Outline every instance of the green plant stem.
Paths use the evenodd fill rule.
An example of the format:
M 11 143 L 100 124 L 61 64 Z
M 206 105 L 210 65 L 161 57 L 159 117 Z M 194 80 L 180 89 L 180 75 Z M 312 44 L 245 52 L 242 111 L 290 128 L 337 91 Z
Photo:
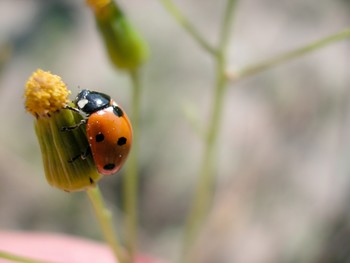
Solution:
M 236 5 L 236 0 L 228 0 L 225 10 L 224 18 L 222 22 L 220 35 L 219 48 L 219 53 L 217 57 L 217 60 L 224 59 L 226 59 L 227 46 L 229 42 L 230 32 L 231 32 L 234 9 Z M 224 60 L 223 66 L 226 66 Z
M 224 96 L 226 88 L 226 83 L 225 76 L 222 70 L 226 68 L 221 65 L 224 62 L 219 62 L 217 66 L 215 97 L 212 116 L 209 123 L 209 127 L 205 142 L 205 147 L 199 172 L 199 181 L 195 192 L 193 201 L 187 220 L 185 228 L 184 249 L 184 255 L 186 258 L 198 233 L 198 230 L 205 216 L 213 195 L 214 185 L 214 180 L 215 148 L 220 126 L 220 121 L 222 113 Z M 185 258 L 184 262 L 188 262 Z
M 285 53 L 277 55 L 271 58 L 256 64 L 251 65 L 244 68 L 235 73 L 228 73 L 227 75 L 230 80 L 235 81 L 261 72 L 269 69 L 283 63 L 295 58 L 305 55 L 324 47 L 335 42 L 343 40 L 350 37 L 350 28 L 347 29 L 340 32 L 313 42 L 307 45 Z
M 138 206 L 137 202 L 138 196 L 138 158 L 139 136 L 140 111 L 141 97 L 141 88 L 138 70 L 130 72 L 130 77 L 132 82 L 132 86 L 131 115 L 130 115 L 133 126 L 133 144 L 132 149 L 129 155 L 128 161 L 126 167 L 126 175 L 124 179 L 123 196 L 124 194 L 124 207 L 126 214 L 125 220 L 126 240 L 126 244 L 132 259 L 137 249 L 138 237 L 137 238 L 138 222 Z
M 47 261 L 46 261 L 31 259 L 26 257 L 15 255 L 14 254 L 2 251 L 0 251 L 0 258 L 8 260 L 13 262 L 26 263 L 51 263 Z
M 97 185 L 96 187 L 89 189 L 86 191 L 90 201 L 94 209 L 97 218 L 102 229 L 103 234 L 105 239 L 111 248 L 113 252 L 118 263 L 123 263 L 127 262 L 124 255 L 120 244 L 113 226 L 112 219 L 112 215 L 110 211 L 106 207 L 101 193 Z
M 196 41 L 202 48 L 213 55 L 216 55 L 216 49 L 209 44 L 207 40 L 202 37 L 202 36 L 194 26 L 181 12 L 172 1 L 173 0 L 159 0 L 161 1 L 163 5 L 167 10 L 177 21 Z
M 223 21 L 221 28 L 219 47 L 219 51 L 215 57 L 216 67 L 216 72 L 215 91 L 211 117 L 208 126 L 205 143 L 205 147 L 199 172 L 199 180 L 194 197 L 193 203 L 187 219 L 185 229 L 184 250 L 182 262 L 190 262 L 190 251 L 193 244 L 198 233 L 199 228 L 204 219 L 213 195 L 215 174 L 216 144 L 221 124 L 221 120 L 224 103 L 225 92 L 227 88 L 227 79 L 225 75 L 227 46 L 231 30 L 234 9 L 236 1 L 234 0 L 228 0 Z

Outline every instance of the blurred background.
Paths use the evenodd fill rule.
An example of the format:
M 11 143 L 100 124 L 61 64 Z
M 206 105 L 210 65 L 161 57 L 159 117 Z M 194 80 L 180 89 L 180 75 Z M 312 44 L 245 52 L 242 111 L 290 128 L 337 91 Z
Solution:
M 200 262 L 244 263 L 305 262 L 309 263 L 350 262 L 350 139 L 350 41 L 342 41 L 308 55 L 231 85 L 226 98 L 218 151 L 217 188 L 212 208 L 195 250 Z M 39 146 L 34 132 L 32 116 L 24 111 L 23 89 L 26 80 L 38 67 L 61 76 L 71 90 L 73 99 L 80 87 L 108 93 L 128 112 L 130 97 L 130 80 L 126 74 L 114 70 L 108 60 L 91 12 L 82 0 L 0 0 L 0 230 L 24 230 L 66 233 L 101 240 L 100 231 L 85 193 L 66 193 L 48 186 L 43 170 Z M 178 259 L 181 246 L 182 229 L 196 182 L 203 142 L 192 127 L 188 117 L 197 118 L 203 129 L 208 121 L 214 82 L 213 61 L 179 26 L 158 1 L 118 0 L 149 44 L 151 55 L 142 72 L 143 94 L 140 157 L 140 249 L 147 253 L 173 261 Z M 340 31 L 350 25 L 350 0 L 242 0 L 238 2 L 228 61 L 231 71 Z M 177 4 L 212 44 L 217 42 L 217 35 L 226 1 L 196 0 L 177 0 Z M 120 189 L 123 172 L 102 181 L 101 187 L 109 206 L 120 216 Z

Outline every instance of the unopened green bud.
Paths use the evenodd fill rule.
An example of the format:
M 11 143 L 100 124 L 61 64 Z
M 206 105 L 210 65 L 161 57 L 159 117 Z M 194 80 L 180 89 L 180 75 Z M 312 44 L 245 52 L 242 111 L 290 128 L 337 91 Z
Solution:
M 88 148 L 88 142 L 85 134 L 85 130 L 82 126 L 71 131 L 62 132 L 62 127 L 72 126 L 79 122 L 82 118 L 80 115 L 64 108 L 69 103 L 68 96 L 70 92 L 59 76 L 40 70 L 36 70 L 26 83 L 25 96 L 25 102 L 26 110 L 35 116 L 35 130 L 40 145 L 43 161 L 46 178 L 49 184 L 65 191 L 79 191 L 93 186 L 102 177 L 97 172 L 91 155 L 86 157 L 84 160 L 79 155 Z M 78 156 L 79 158 L 73 158 Z
M 133 27 L 128 19 L 114 2 L 110 0 L 87 0 L 87 4 L 93 9 L 97 25 L 101 33 L 110 59 L 114 65 L 121 69 L 130 70 L 135 70 L 148 58 L 148 47 L 143 39 Z

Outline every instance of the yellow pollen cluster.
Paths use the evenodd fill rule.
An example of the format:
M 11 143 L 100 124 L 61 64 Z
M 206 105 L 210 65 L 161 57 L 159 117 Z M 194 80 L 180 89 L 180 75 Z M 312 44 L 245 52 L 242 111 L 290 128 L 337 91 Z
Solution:
M 68 100 L 68 96 L 70 93 L 65 84 L 59 76 L 50 73 L 39 69 L 33 73 L 26 83 L 25 92 L 24 96 L 26 100 L 25 105 L 26 110 L 31 113 L 36 117 L 48 116 L 49 114 L 61 109 L 67 104 Z
M 86 0 L 86 2 L 95 12 L 99 12 L 100 11 L 106 6 L 110 3 L 111 3 L 111 0 Z

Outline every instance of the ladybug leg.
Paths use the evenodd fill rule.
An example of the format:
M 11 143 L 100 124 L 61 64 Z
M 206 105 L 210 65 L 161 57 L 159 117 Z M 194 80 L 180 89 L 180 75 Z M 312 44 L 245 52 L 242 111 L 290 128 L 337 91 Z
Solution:
M 91 154 L 91 148 L 89 147 L 86 148 L 88 149 L 84 150 L 86 151 L 79 154 L 80 155 L 75 156 L 69 160 L 68 161 L 69 163 L 73 163 L 75 161 L 80 158 L 80 159 L 84 160 L 88 158 L 87 157 Z
M 82 154 L 78 154 L 80 155 L 75 156 L 67 161 L 69 162 L 67 163 L 72 163 L 81 157 Z
M 61 127 L 61 129 L 59 130 L 64 131 L 68 131 L 73 130 L 81 126 L 82 125 L 87 123 L 87 119 L 82 119 L 80 122 L 72 126 Z
M 79 127 L 84 124 L 86 124 L 87 120 L 88 119 L 82 119 L 80 122 L 75 125 L 71 126 L 63 127 L 62 126 L 61 131 L 68 131 L 73 130 Z M 80 114 L 80 115 L 84 116 L 86 114 L 80 110 L 76 108 L 72 107 L 68 105 L 66 105 L 65 108 L 66 109 L 73 111 Z
M 84 160 L 91 154 L 91 148 L 92 147 L 88 146 L 84 153 L 81 154 L 81 159 Z
M 75 112 L 80 114 L 84 114 L 82 111 L 76 108 L 72 107 L 68 105 L 67 104 L 64 108 Z

